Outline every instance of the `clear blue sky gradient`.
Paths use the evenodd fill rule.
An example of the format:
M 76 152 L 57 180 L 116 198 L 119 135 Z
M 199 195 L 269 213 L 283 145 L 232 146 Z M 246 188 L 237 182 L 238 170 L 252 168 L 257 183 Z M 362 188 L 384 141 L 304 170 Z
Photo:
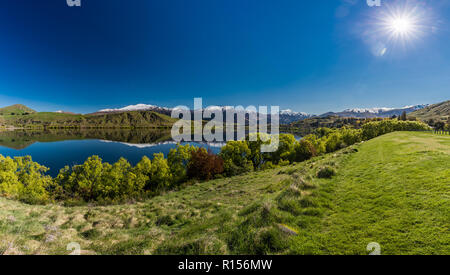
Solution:
M 139 0 L 82 0 L 82 8 L 68 7 L 65 0 L 9 0 L 0 7 L 0 107 L 20 102 L 40 111 L 66 110 L 85 113 L 104 108 L 113 108 L 140 103 L 168 106 L 184 105 L 193 106 L 193 97 L 203 97 L 204 105 L 274 105 L 315 114 L 355 107 L 400 107 L 407 105 L 438 102 L 450 99 L 450 33 L 448 23 L 450 16 L 450 0 L 422 1 L 420 6 L 427 14 L 427 25 L 420 37 L 401 45 L 390 45 L 383 56 L 375 56 L 366 35 L 376 28 L 374 19 L 387 7 L 368 7 L 365 0 L 308 1 L 290 0 L 173 0 L 161 1 Z M 383 0 L 395 5 L 405 1 Z

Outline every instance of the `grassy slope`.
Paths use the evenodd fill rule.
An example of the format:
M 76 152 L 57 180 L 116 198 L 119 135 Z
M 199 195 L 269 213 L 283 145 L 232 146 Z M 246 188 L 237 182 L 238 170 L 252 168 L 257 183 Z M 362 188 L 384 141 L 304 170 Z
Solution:
M 342 151 L 292 166 L 198 184 L 137 204 L 122 206 L 94 207 L 29 206 L 0 197 L 0 253 L 68 253 L 65 249 L 69 242 L 79 242 L 84 253 L 111 254 L 174 253 L 202 254 L 237 253 L 367 254 L 366 245 L 370 242 L 380 242 L 382 254 L 450 254 L 450 233 L 449 228 L 450 212 L 450 137 L 420 133 L 393 133 L 356 146 Z M 324 165 L 334 166 L 338 175 L 331 179 L 317 179 L 315 175 L 318 168 Z
M 20 115 L 28 113 L 34 113 L 36 112 L 32 109 L 24 105 L 18 104 L 10 106 L 7 107 L 1 108 L 0 109 L 0 115 L 12 115 L 10 114 Z
M 100 127 L 109 128 L 132 127 L 169 127 L 177 120 L 168 116 L 154 112 L 148 111 L 132 111 L 134 112 L 115 113 L 99 115 L 87 115 L 60 113 L 42 112 L 25 115 L 8 115 L 0 116 L 0 121 L 7 125 L 10 125 L 18 127 L 41 127 L 45 126 L 50 127 L 70 127 L 93 128 Z
M 435 120 L 436 121 L 442 121 L 446 122 L 447 120 L 450 116 L 450 100 L 448 101 L 447 101 L 432 105 L 420 110 L 418 110 L 408 115 L 414 117 L 415 117 L 423 121 L 427 121 L 431 119 Z
M 433 136 L 423 133 L 395 133 L 378 138 L 360 146 L 360 153 L 353 154 L 338 172 L 338 176 L 330 183 L 332 185 L 330 194 L 333 198 L 330 205 L 330 209 L 313 234 L 308 233 L 304 236 L 312 236 L 312 242 L 307 242 L 310 247 L 304 245 L 302 237 L 297 238 L 293 250 L 298 253 L 313 251 L 328 254 L 366 254 L 366 244 L 373 242 L 380 243 L 382 254 L 450 254 L 450 178 L 450 138 L 443 136 Z

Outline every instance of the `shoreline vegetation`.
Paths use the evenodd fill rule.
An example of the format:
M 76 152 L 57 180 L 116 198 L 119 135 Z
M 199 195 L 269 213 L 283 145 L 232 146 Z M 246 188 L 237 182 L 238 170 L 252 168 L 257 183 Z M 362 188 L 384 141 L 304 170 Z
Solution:
M 254 171 L 270 169 L 289 165 L 339 150 L 360 142 L 369 140 L 384 134 L 396 131 L 412 131 L 431 130 L 425 123 L 414 121 L 394 120 L 375 121 L 364 124 L 361 129 L 354 129 L 345 127 L 338 129 L 320 128 L 313 134 L 306 136 L 299 141 L 289 134 L 279 134 L 279 149 L 272 153 L 261 153 L 260 148 L 263 143 L 259 137 L 258 142 L 240 141 L 230 141 L 223 147 L 218 155 L 213 154 L 205 149 L 188 145 L 180 146 L 170 151 L 166 159 L 162 153 L 155 154 L 152 161 L 146 156 L 133 168 L 128 161 L 122 158 L 115 164 L 104 163 L 98 156 L 89 157 L 84 164 L 71 167 L 67 166 L 54 178 L 46 175 L 48 168 L 32 161 L 31 157 L 19 157 L 13 158 L 0 156 L 0 194 L 5 197 L 14 199 L 31 204 L 44 204 L 58 202 L 68 205 L 77 205 L 86 203 L 107 204 L 114 204 L 144 199 L 174 189 L 179 189 L 194 182 L 234 176 Z M 322 172 L 325 177 L 332 176 L 334 172 L 331 167 L 324 167 Z

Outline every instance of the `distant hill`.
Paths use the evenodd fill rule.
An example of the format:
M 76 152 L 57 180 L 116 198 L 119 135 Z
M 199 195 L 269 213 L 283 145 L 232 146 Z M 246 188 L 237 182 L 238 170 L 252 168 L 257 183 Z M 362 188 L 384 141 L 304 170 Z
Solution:
M 9 107 L 0 108 L 0 115 L 24 115 L 29 114 L 36 113 L 36 111 L 24 105 L 20 104 L 14 104 L 16 105 L 7 106 Z
M 130 111 L 132 112 L 112 113 L 106 114 L 88 115 L 48 112 L 42 112 L 19 115 L 7 115 L 0 118 L 3 124 L 16 127 L 35 128 L 71 128 L 69 127 L 78 128 L 161 128 L 170 127 L 176 120 L 168 116 L 150 111 Z
M 400 116 L 404 111 L 408 114 L 415 111 L 420 110 L 427 107 L 429 105 L 415 105 L 413 106 L 408 106 L 401 108 L 359 108 L 347 109 L 341 112 L 330 112 L 320 115 L 320 117 L 337 116 L 343 117 L 366 118 L 378 118 L 376 117 L 385 118 L 395 116 Z
M 410 115 L 419 119 L 423 121 L 428 121 L 432 119 L 435 121 L 447 121 L 450 116 L 450 100 L 444 102 L 432 105 L 429 106 L 425 108 L 411 113 Z

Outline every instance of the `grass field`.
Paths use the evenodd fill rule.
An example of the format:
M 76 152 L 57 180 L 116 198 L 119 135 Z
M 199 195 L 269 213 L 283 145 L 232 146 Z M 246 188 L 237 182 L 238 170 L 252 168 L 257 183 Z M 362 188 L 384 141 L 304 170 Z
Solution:
M 369 254 L 365 247 L 372 241 L 380 244 L 382 254 L 450 254 L 450 137 L 421 133 L 397 132 L 292 166 L 252 173 L 246 175 L 200 183 L 140 203 L 125 205 L 98 207 L 31 206 L 0 198 L 0 254 L 68 254 L 66 247 L 69 242 L 79 242 L 83 254 Z M 324 166 L 336 171 L 336 176 L 329 178 L 318 178 L 317 174 Z

